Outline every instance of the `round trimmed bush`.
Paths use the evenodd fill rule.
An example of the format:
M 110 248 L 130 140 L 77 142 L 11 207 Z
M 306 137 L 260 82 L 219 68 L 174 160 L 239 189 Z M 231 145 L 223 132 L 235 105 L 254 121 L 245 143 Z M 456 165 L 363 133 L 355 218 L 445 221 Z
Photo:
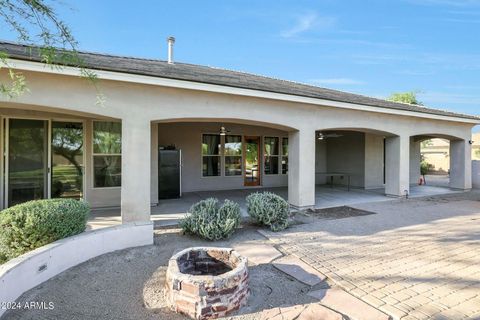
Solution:
M 81 233 L 85 230 L 88 217 L 90 213 L 90 206 L 84 201 L 80 201 L 72 199 L 47 199 L 45 200 L 37 200 L 31 201 L 11 207 L 0 212 L 0 263 L 4 262 L 32 250 L 60 239 Z
M 227 199 L 220 207 L 218 199 L 214 198 L 208 198 L 195 204 L 189 209 L 189 213 L 185 218 L 180 221 L 180 225 L 186 235 L 187 234 L 197 235 L 205 239 L 212 240 L 214 241 L 230 237 L 234 232 L 240 223 L 240 208 L 238 204 Z
M 288 225 L 289 209 L 289 205 L 282 197 L 270 192 L 263 192 L 261 193 L 257 192 L 249 195 L 246 199 L 248 213 L 253 220 L 258 224 L 268 226 L 273 231 L 279 231 L 285 229 Z

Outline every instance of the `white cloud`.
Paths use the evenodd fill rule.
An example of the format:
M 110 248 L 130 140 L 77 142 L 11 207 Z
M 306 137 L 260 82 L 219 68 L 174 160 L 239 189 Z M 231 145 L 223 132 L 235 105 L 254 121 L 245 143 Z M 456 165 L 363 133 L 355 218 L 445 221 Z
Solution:
M 309 12 L 300 16 L 292 27 L 282 32 L 281 36 L 285 38 L 293 38 L 298 36 L 301 34 L 314 29 L 322 29 L 329 28 L 335 25 L 336 19 L 332 17 L 320 17 L 317 13 L 313 12 Z
M 427 76 L 434 75 L 435 73 L 435 72 L 431 70 L 427 71 L 415 70 L 405 69 L 401 69 L 395 72 L 397 74 L 411 76 Z
M 357 80 L 349 78 L 327 78 L 325 79 L 311 79 L 309 82 L 319 85 L 357 85 L 364 84 L 364 82 Z
M 461 7 L 476 6 L 480 5 L 480 0 L 409 0 L 409 2 L 422 5 L 433 5 L 448 6 Z
M 480 13 L 479 11 L 465 10 L 448 10 L 450 11 L 445 11 L 449 14 L 463 16 L 476 16 L 480 15 Z
M 480 23 L 480 20 L 472 19 L 466 19 L 452 18 L 448 18 L 446 19 L 442 19 L 442 21 L 456 23 L 467 23 L 476 24 Z
M 458 90 L 473 90 L 480 91 L 480 84 L 478 85 L 472 85 L 468 84 L 466 85 L 460 84 L 456 84 L 454 85 L 449 85 L 443 86 L 447 89 Z
M 417 71 L 424 71 L 427 66 L 429 71 L 433 65 L 436 69 L 447 70 L 466 70 L 470 71 L 475 70 L 480 70 L 480 54 L 472 53 L 452 53 L 430 52 L 423 52 L 407 53 L 403 54 L 367 54 L 363 55 L 357 54 L 353 54 L 350 58 L 355 64 L 374 65 L 400 65 L 407 66 L 407 69 L 411 69 L 413 64 L 419 64 L 422 69 Z

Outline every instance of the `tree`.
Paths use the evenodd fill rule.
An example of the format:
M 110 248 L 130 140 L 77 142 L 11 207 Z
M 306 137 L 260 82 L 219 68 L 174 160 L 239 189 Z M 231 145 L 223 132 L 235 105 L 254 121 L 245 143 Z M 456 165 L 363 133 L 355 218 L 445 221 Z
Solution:
M 423 178 L 424 185 L 425 183 L 426 185 L 426 180 L 425 175 L 426 175 L 431 171 L 429 170 L 433 169 L 433 165 L 429 163 L 425 160 L 422 160 L 420 164 L 420 172 Z
M 65 22 L 59 18 L 53 6 L 58 1 L 54 0 L 0 0 L 0 26 L 5 25 L 17 34 L 19 42 L 29 45 L 35 49 L 30 50 L 30 55 L 38 55 L 42 62 L 54 68 L 58 68 L 66 65 L 79 68 L 82 76 L 93 83 L 97 91 L 97 103 L 101 103 L 103 98 L 98 89 L 96 82 L 97 78 L 95 73 L 85 68 L 81 59 L 78 54 L 77 49 L 78 44 Z M 8 69 L 8 78 L 7 82 L 0 82 L 0 93 L 10 98 L 17 97 L 28 90 L 25 77 L 22 73 L 14 70 L 8 62 L 8 53 L 0 51 L 0 70 L 3 66 Z
M 433 141 L 430 139 L 426 140 L 425 140 L 421 142 L 421 148 L 425 148 L 429 146 L 432 146 L 433 145 Z
M 423 103 L 417 100 L 417 91 L 411 91 L 407 92 L 401 92 L 393 93 L 386 99 L 390 101 L 404 103 L 416 105 L 423 105 Z

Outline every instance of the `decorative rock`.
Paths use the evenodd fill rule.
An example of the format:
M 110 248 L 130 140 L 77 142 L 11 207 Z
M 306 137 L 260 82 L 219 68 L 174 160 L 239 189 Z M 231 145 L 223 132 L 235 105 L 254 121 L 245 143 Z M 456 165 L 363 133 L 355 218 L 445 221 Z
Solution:
M 260 320 L 276 320 L 293 319 L 297 319 L 300 314 L 305 310 L 305 306 L 303 305 L 295 305 L 295 306 L 280 308 L 276 308 L 265 310 L 263 311 L 261 315 Z
M 314 303 L 310 304 L 302 305 L 297 305 L 289 307 L 279 308 L 275 308 L 263 311 L 261 315 L 260 320 L 287 320 L 291 319 L 304 320 L 341 320 L 343 319 L 342 315 L 336 312 L 325 307 L 318 303 Z
M 330 289 L 321 289 L 308 293 L 309 296 L 319 299 L 321 304 L 343 313 L 353 320 L 389 320 L 389 316 L 371 306 L 359 299 L 338 288 L 332 288 Z
M 340 320 L 344 319 L 342 315 L 320 304 L 316 303 L 311 303 L 313 304 L 309 304 L 307 308 L 301 314 L 298 318 L 298 320 Z
M 327 278 L 315 269 L 302 261 L 295 256 L 289 255 L 276 260 L 273 264 L 274 267 L 293 277 L 301 282 L 311 286 L 313 286 L 325 280 Z
M 252 242 L 246 242 L 248 243 L 243 243 L 235 245 L 234 249 L 242 255 L 242 256 L 247 257 L 249 262 L 258 265 L 263 264 L 267 264 L 276 259 L 282 256 L 282 253 L 280 252 L 272 246 L 267 244 Z

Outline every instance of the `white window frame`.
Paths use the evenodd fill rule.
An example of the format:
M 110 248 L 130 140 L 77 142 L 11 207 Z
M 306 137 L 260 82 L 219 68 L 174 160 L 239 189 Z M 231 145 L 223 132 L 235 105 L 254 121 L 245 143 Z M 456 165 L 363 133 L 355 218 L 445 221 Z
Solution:
M 206 133 L 201 133 L 200 138 L 200 153 L 201 157 L 200 166 L 200 174 L 201 178 L 205 178 L 206 179 L 222 177 L 224 176 L 224 162 L 222 158 L 224 138 L 218 133 L 212 133 L 204 132 Z M 217 155 L 204 155 L 203 152 L 203 137 L 206 135 L 214 135 L 219 136 L 219 154 Z M 219 175 L 207 176 L 206 177 L 203 173 L 203 161 L 204 157 L 219 157 L 219 161 L 220 169 Z
M 109 153 L 110 154 L 96 153 L 94 151 L 94 137 L 95 127 L 94 123 L 97 122 L 106 122 L 121 123 L 121 121 L 109 120 L 92 120 L 91 129 L 91 141 L 90 145 L 91 149 L 91 178 L 92 176 L 91 183 L 91 188 L 96 190 L 109 189 L 121 189 L 121 185 L 120 186 L 102 187 L 95 187 L 95 164 L 94 160 L 95 156 L 120 156 L 121 161 L 123 160 L 122 153 L 121 151 L 119 154 Z M 122 177 L 123 172 L 121 170 L 121 178 L 122 176 L 121 184 L 123 183 L 123 175 Z M 121 133 L 123 138 L 123 126 L 122 128 L 122 132 Z M 123 152 L 123 147 L 121 144 L 121 149 Z
M 282 171 L 281 168 L 281 149 L 280 151 L 281 145 L 281 141 L 282 137 L 274 136 L 264 136 L 263 141 L 263 149 L 262 147 L 263 154 L 263 174 L 267 176 L 271 176 L 280 175 Z M 266 155 L 265 150 L 265 140 L 268 138 L 277 138 L 278 152 L 276 155 Z M 265 172 L 265 159 L 268 157 L 276 157 L 277 159 L 277 173 L 269 173 Z
M 223 141 L 221 141 L 222 150 L 223 150 L 222 154 L 223 160 L 222 158 L 223 168 L 223 176 L 226 178 L 234 178 L 243 177 L 244 175 L 244 135 L 240 134 L 234 134 L 230 133 L 230 134 L 225 135 Z M 226 137 L 228 136 L 236 136 L 240 137 L 241 149 L 240 155 L 226 155 L 225 151 Z M 239 175 L 226 175 L 226 157 L 240 157 L 241 161 L 241 174 Z

